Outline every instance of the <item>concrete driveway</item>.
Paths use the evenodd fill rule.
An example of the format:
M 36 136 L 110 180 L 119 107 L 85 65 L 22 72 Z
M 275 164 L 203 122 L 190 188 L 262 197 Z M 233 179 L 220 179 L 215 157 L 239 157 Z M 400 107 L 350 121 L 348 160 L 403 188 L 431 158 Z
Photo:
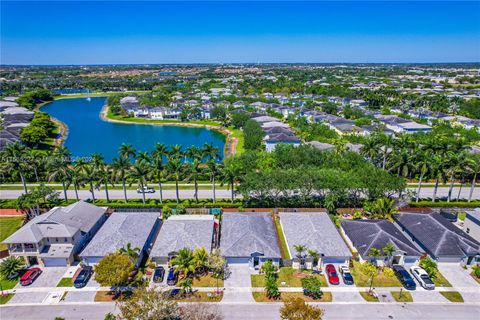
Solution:
M 249 268 L 248 265 L 229 265 L 230 275 L 224 282 L 225 291 L 224 296 L 221 302 L 255 302 L 250 291 L 251 285 L 251 278 L 250 276 L 254 271 Z
M 42 269 L 42 274 L 30 285 L 27 287 L 56 287 L 58 283 L 62 278 L 69 268 L 65 267 L 47 267 Z M 22 288 L 21 284 L 17 284 L 16 288 Z
M 332 293 L 333 302 L 363 302 L 365 301 L 358 292 L 336 292 Z
M 61 302 L 93 302 L 96 294 L 96 291 L 69 291 Z
M 445 278 L 451 283 L 453 287 L 463 288 L 468 287 L 474 287 L 480 289 L 480 285 L 469 275 L 468 270 L 463 269 L 459 264 L 451 263 L 452 264 L 444 263 L 439 263 L 438 268 Z
M 417 291 L 409 291 L 412 297 L 414 302 L 448 302 L 448 300 L 442 296 L 439 292 L 433 291 L 421 291 L 415 290 Z

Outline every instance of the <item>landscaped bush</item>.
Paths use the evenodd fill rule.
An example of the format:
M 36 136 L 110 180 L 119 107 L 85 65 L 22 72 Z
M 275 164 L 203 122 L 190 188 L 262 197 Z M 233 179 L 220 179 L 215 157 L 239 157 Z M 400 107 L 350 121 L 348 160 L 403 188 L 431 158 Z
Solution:
M 384 267 L 386 268 L 383 268 L 382 272 L 387 276 L 392 277 L 395 275 L 394 272 L 394 270 L 388 267 Z
M 438 201 L 434 202 L 430 201 L 420 201 L 418 202 L 411 202 L 409 205 L 412 207 L 446 207 L 451 208 L 455 207 L 464 208 L 472 208 L 479 207 L 480 205 L 480 201 L 473 201 L 469 202 L 465 201 L 453 201 L 449 202 L 443 201 Z

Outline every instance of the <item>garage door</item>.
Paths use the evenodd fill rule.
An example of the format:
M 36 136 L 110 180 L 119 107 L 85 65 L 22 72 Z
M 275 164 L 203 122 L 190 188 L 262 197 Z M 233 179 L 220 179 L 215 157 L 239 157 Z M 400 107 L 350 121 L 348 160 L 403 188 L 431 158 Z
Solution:
M 237 257 L 233 258 L 227 258 L 228 265 L 229 264 L 247 264 L 249 263 L 249 259 L 248 257 L 244 258 L 240 258 Z
M 56 267 L 67 266 L 67 262 L 65 258 L 44 258 L 43 260 L 45 267 Z
M 322 263 L 324 264 L 331 263 L 340 264 L 344 264 L 346 260 L 345 258 L 330 258 L 326 257 L 328 258 L 322 258 Z

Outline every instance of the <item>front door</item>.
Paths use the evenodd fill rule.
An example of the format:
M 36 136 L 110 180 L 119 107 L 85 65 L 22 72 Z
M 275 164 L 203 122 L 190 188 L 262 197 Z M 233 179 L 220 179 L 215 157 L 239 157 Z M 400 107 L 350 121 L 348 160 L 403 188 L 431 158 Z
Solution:
M 255 269 L 259 264 L 259 257 L 257 256 L 256 255 L 253 259 L 253 265 Z
M 38 263 L 37 257 L 35 256 L 28 256 L 28 263 L 30 266 L 35 265 L 39 264 Z

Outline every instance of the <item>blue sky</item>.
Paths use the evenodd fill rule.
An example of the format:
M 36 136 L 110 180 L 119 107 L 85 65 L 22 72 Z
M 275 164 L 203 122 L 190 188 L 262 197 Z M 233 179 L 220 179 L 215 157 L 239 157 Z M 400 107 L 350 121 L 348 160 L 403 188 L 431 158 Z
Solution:
M 0 63 L 5 64 L 71 64 L 166 63 L 281 62 L 480 62 L 480 2 L 436 2 L 432 1 L 416 2 L 340 2 L 152 2 L 138 2 L 117 1 L 97 2 L 5 1 L 1 0 Z

